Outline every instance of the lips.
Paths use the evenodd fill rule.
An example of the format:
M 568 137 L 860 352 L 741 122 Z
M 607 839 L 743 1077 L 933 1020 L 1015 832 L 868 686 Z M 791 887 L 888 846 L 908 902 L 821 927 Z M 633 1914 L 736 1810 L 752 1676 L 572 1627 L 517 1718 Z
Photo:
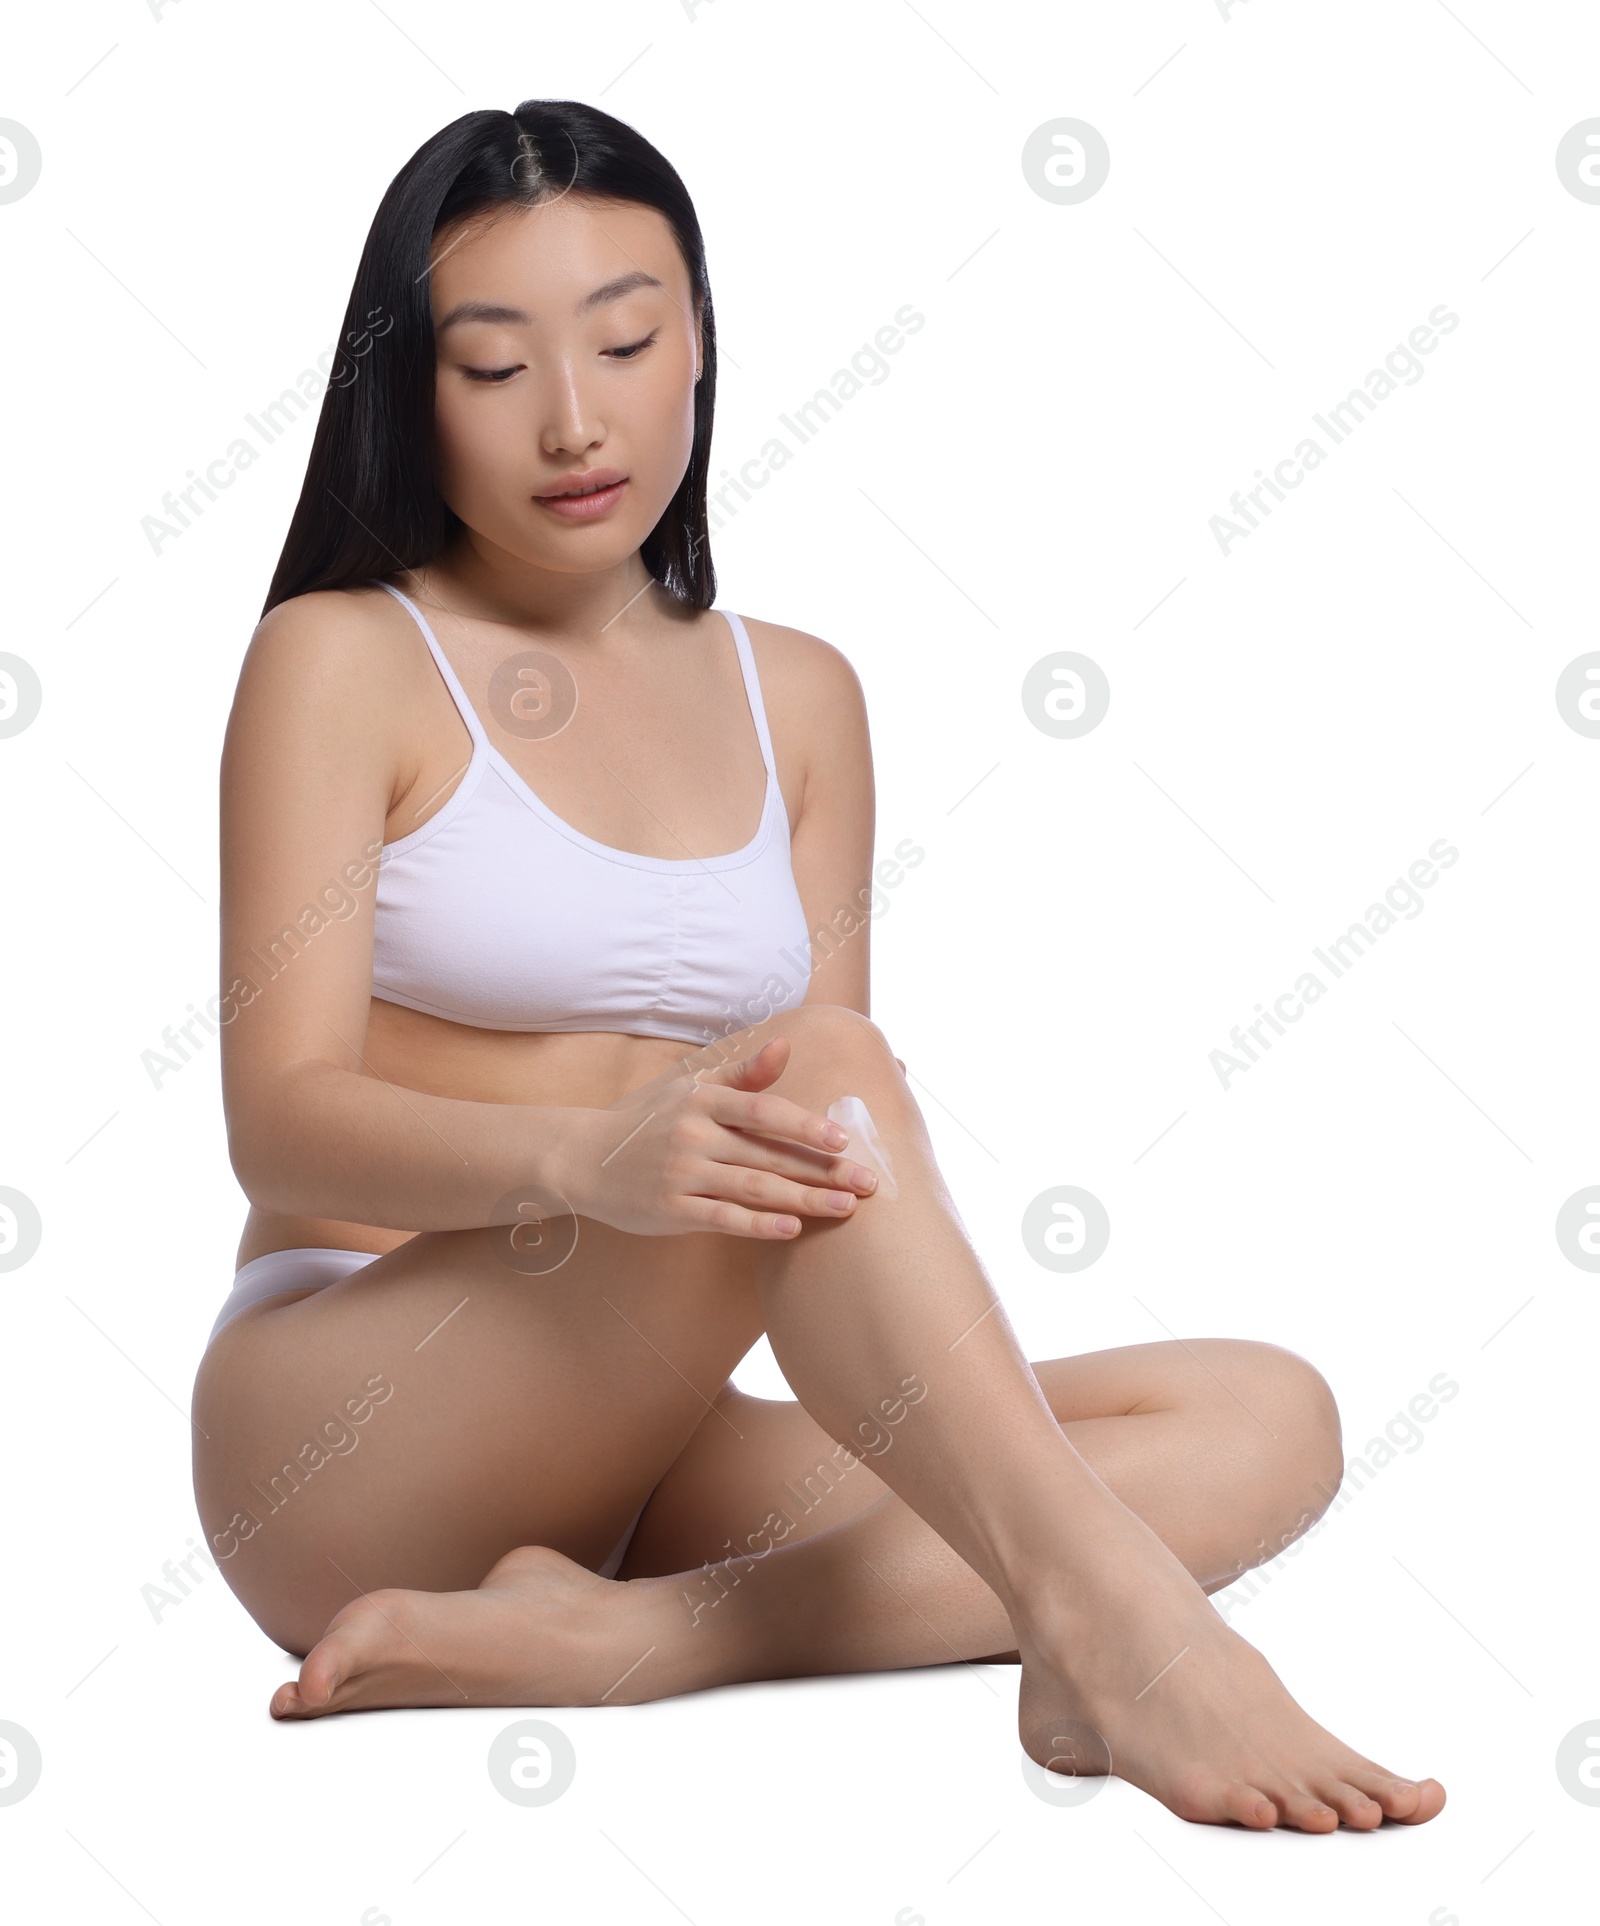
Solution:
M 532 498 L 549 513 L 570 523 L 605 519 L 620 500 L 627 483 L 627 477 L 615 470 L 592 470 L 569 478 L 565 490 L 537 496 Z
M 575 499 L 620 485 L 627 478 L 619 471 L 608 469 L 593 469 L 570 476 L 560 488 L 543 493 L 536 498 L 545 501 Z

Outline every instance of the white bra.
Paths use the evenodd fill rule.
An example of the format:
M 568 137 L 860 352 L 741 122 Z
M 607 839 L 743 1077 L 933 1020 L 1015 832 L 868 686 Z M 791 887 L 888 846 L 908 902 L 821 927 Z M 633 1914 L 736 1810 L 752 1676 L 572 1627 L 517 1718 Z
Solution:
M 589 838 L 547 807 L 493 744 L 420 609 L 399 590 L 381 583 L 413 616 L 474 744 L 467 771 L 446 803 L 417 830 L 382 849 L 376 890 L 372 993 L 377 998 L 467 1025 L 495 1030 L 623 1032 L 704 1044 L 803 1001 L 811 974 L 810 932 L 792 871 L 788 824 L 751 645 L 741 617 L 727 610 L 766 772 L 765 802 L 755 836 L 740 850 L 719 856 L 664 858 L 625 851 Z

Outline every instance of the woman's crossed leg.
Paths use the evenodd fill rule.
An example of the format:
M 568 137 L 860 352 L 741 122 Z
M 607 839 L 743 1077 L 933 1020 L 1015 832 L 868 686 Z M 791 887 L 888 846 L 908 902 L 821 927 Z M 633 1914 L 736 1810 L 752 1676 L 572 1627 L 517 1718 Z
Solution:
M 793 1048 L 773 1091 L 820 1111 L 846 1093 L 866 1102 L 895 1179 L 834 1223 L 813 1219 L 786 1244 L 715 1235 L 634 1238 L 583 1218 L 576 1248 L 560 1269 L 527 1278 L 506 1267 L 494 1232 L 426 1235 L 316 1296 L 247 1314 L 219 1338 L 201 1371 L 196 1417 L 213 1435 L 198 1482 L 209 1535 L 238 1513 L 233 1499 L 321 1407 L 374 1374 L 395 1388 L 360 1443 L 272 1510 L 224 1567 L 259 1623 L 307 1661 L 272 1709 L 290 1717 L 382 1704 L 625 1704 L 728 1680 L 1018 1655 L 1023 1667 L 1018 1726 L 1031 1757 L 1060 1760 L 1064 1725 L 1102 1735 L 1114 1768 L 1190 1819 L 1321 1829 L 1432 1817 L 1443 1789 L 1398 1781 L 1301 1712 L 1262 1657 L 1227 1628 L 1203 1596 L 1316 1519 L 1340 1476 L 1337 1414 L 1318 1374 L 1286 1351 L 1232 1342 L 1144 1346 L 1028 1367 L 944 1190 L 920 1114 L 880 1031 L 853 1012 L 805 1005 L 734 1040 L 752 1049 L 781 1034 Z M 726 1387 L 727 1374 L 764 1327 L 800 1404 L 744 1399 Z M 598 1561 L 649 1492 L 654 1491 L 616 1582 L 573 1561 Z

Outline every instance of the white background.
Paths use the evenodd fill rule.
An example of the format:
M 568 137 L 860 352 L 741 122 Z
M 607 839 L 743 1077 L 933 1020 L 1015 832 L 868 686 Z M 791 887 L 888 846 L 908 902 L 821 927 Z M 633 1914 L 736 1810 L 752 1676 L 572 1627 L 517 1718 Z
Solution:
M 1558 1782 L 1557 1743 L 1600 1711 L 1594 1652 L 1591 1446 L 1597 1281 L 1557 1246 L 1557 1209 L 1600 1177 L 1593 1104 L 1594 804 L 1600 749 L 1557 710 L 1557 675 L 1594 647 L 1595 266 L 1600 214 L 1557 178 L 1558 139 L 1600 109 L 1600 21 L 1491 0 L 1058 8 L 626 1 L 602 9 L 487 4 L 101 4 L 11 18 L 1 107 L 42 144 L 40 183 L 0 213 L 10 344 L 5 633 L 45 685 L 39 720 L 0 747 L 7 917 L 1 1180 L 38 1203 L 43 1246 L 0 1284 L 7 1456 L 2 1716 L 39 1740 L 44 1777 L 0 1822 L 16 1915 L 113 1921 L 836 1920 L 879 1926 L 1015 1918 L 1432 1923 L 1575 1917 L 1592 1882 L 1599 1814 Z M 361 242 L 384 187 L 419 143 L 461 112 L 530 96 L 589 100 L 640 127 L 684 174 L 706 231 L 722 352 L 716 463 L 736 466 L 909 301 L 927 324 L 716 540 L 722 604 L 828 637 L 859 667 L 875 730 L 881 855 L 910 835 L 928 852 L 875 926 L 875 1015 L 911 1068 L 954 1196 L 1032 1357 L 1176 1335 L 1247 1335 L 1303 1351 L 1336 1387 L 1352 1458 L 1443 1371 L 1460 1392 L 1232 1616 L 1315 1715 L 1374 1758 L 1450 1789 L 1436 1824 L 1320 1838 L 1190 1827 L 1120 1780 L 1074 1812 L 1044 1805 L 1020 1772 L 1012 1667 L 744 1686 L 640 1708 L 555 1713 L 580 1761 L 572 1791 L 544 1810 L 508 1804 L 484 1770 L 508 1711 L 395 1713 L 278 1727 L 265 1700 L 292 1670 L 214 1575 L 157 1623 L 140 1590 L 194 1539 L 187 1396 L 245 1209 L 227 1162 L 214 1049 L 154 1089 L 140 1056 L 216 986 L 216 762 L 232 686 L 301 485 L 312 414 L 159 555 L 140 524 L 335 341 Z M 1442 836 L 1460 859 L 1270 1052 L 1224 1089 L 1208 1059 Z M 1208 524 L 1443 302 L 1460 324 L 1286 502 L 1224 556 Z M 1045 1271 L 1022 1244 L 1024 1207 L 1060 1183 L 1091 1190 L 1110 1214 L 1108 1251 L 1080 1274 Z M 1020 701 L 1025 672 L 1056 650 L 1088 654 L 1110 679 L 1106 720 L 1072 742 L 1035 728 Z M 1054 205 L 1023 176 L 1024 141 L 1063 115 L 1090 121 L 1110 144 L 1110 179 L 1089 201 Z M 739 1380 L 779 1394 L 764 1346 Z

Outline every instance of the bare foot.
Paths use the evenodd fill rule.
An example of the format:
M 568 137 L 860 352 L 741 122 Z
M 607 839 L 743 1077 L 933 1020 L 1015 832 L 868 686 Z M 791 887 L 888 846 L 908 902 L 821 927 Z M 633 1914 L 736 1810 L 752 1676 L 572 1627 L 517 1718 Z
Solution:
M 1387 1818 L 1414 1825 L 1435 1817 L 1445 1803 L 1445 1790 L 1436 1780 L 1407 1781 L 1352 1750 L 1300 1709 L 1263 1656 L 1228 1627 L 1183 1565 L 1143 1522 L 1128 1513 L 1096 1523 L 1100 1553 L 1090 1569 L 1056 1590 L 1016 1628 L 1020 1655 L 1019 1732 L 1024 1749 L 1038 1764 L 1087 1776 L 1110 1771 L 1138 1786 L 1186 1820 L 1268 1830 L 1282 1823 L 1309 1832 L 1376 1828 Z
M 659 1695 L 643 1682 L 660 1606 L 653 1590 L 603 1578 L 548 1547 L 523 1547 L 506 1554 L 473 1592 L 433 1593 L 395 1589 L 366 1594 L 340 1609 L 302 1664 L 298 1681 L 279 1686 L 268 1708 L 275 1719 L 306 1718 L 347 1711 L 406 1706 L 564 1706 L 629 1703 Z

